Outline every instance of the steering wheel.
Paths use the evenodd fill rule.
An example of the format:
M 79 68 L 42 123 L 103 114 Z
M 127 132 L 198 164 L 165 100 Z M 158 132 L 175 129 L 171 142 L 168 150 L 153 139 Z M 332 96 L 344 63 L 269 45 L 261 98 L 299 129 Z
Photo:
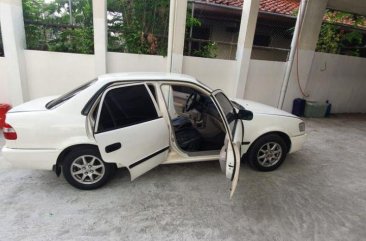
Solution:
M 192 92 L 194 93 L 191 93 L 186 102 L 185 108 L 185 112 L 187 112 L 191 110 L 194 106 L 197 100 L 198 94 L 196 92 Z

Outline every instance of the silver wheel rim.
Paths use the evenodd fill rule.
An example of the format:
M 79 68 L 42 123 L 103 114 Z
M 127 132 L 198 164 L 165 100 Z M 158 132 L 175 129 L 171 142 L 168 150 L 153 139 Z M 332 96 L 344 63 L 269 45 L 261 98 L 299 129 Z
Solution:
M 78 182 L 82 184 L 92 184 L 98 182 L 104 176 L 105 172 L 105 167 L 103 162 L 97 157 L 90 155 L 84 155 L 75 159 L 72 163 L 70 168 L 71 176 Z
M 264 167 L 269 167 L 273 166 L 279 162 L 282 156 L 282 149 L 281 145 L 275 142 L 269 142 L 265 144 L 259 149 L 259 150 L 257 154 L 257 159 L 259 164 Z

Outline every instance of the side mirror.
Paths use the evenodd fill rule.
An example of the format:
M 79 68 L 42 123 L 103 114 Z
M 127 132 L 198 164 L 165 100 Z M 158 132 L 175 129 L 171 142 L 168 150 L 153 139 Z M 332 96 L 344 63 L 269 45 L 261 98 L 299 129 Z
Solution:
M 253 118 L 253 113 L 251 111 L 244 109 L 240 109 L 237 115 L 237 118 L 243 120 L 252 120 Z

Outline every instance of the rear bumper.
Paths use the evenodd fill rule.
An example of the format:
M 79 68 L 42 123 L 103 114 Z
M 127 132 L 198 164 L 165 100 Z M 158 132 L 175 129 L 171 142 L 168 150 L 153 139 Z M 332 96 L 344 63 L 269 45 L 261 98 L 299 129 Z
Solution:
M 12 168 L 22 168 L 33 169 L 52 170 L 53 165 L 56 164 L 57 159 L 60 153 L 60 150 L 45 150 L 23 149 L 15 149 L 3 147 L 2 152 L 4 159 L 10 164 Z
M 307 134 L 304 134 L 302 135 L 289 138 L 291 139 L 291 149 L 290 149 L 289 153 L 292 153 L 297 151 L 301 149 L 306 139 Z

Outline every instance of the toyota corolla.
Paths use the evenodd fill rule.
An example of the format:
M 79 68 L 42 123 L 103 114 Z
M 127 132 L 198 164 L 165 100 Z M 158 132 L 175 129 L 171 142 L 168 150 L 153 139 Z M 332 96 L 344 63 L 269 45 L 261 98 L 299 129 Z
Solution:
M 305 139 L 305 124 L 300 118 L 281 110 L 251 101 L 237 99 L 231 100 L 220 90 L 213 90 L 192 77 L 178 74 L 154 73 L 123 73 L 104 75 L 79 87 L 63 96 L 40 98 L 15 107 L 7 113 L 5 127 L 3 131 L 6 143 L 2 150 L 5 159 L 15 167 L 52 170 L 58 175 L 62 173 L 67 181 L 75 187 L 82 189 L 95 189 L 105 184 L 111 177 L 116 168 L 127 168 L 132 180 L 161 164 L 179 163 L 218 160 L 224 173 L 232 182 L 231 196 L 234 191 L 238 180 L 240 161 L 244 156 L 252 168 L 261 171 L 270 171 L 280 167 L 288 154 L 300 149 Z

